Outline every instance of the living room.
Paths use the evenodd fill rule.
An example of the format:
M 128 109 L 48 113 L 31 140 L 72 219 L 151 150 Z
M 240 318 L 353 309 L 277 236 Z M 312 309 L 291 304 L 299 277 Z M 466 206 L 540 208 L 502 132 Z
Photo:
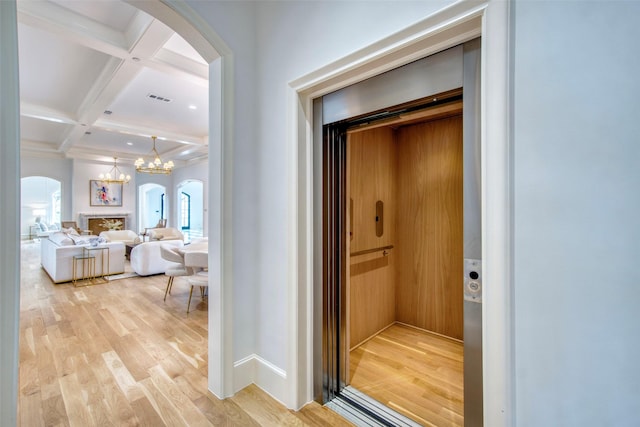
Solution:
M 208 150 L 209 115 L 208 96 L 208 63 L 181 37 L 166 25 L 134 7 L 122 2 L 87 6 L 79 2 L 20 2 L 18 18 L 21 110 L 21 240 L 26 241 L 45 237 L 71 223 L 85 234 L 98 236 L 109 220 L 117 228 L 129 231 L 144 239 L 144 230 L 161 223 L 184 234 L 186 240 L 207 236 Z M 97 198 L 96 185 L 107 186 L 111 193 L 108 201 Z

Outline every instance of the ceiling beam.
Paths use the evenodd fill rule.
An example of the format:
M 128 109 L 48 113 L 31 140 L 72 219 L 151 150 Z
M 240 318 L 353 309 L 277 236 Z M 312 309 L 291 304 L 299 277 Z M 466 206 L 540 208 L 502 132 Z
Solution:
M 143 12 L 139 11 L 125 32 L 121 33 L 111 28 L 50 2 L 38 2 L 20 1 L 18 5 L 18 19 L 20 23 L 48 32 L 68 41 L 123 60 L 135 57 L 140 59 L 141 65 L 183 78 L 208 88 L 208 65 L 198 64 L 192 68 L 183 66 L 191 60 L 180 55 L 169 56 L 160 50 L 168 39 L 164 40 L 162 45 L 157 46 L 151 55 L 145 56 L 135 49 L 139 43 L 145 43 L 144 39 L 150 36 L 148 30 L 153 22 L 174 34 L 168 27 Z M 159 52 L 159 57 L 154 59 L 155 53 Z
M 187 145 L 201 146 L 206 145 L 208 138 L 201 138 L 196 136 L 165 131 L 160 130 L 156 128 L 150 128 L 143 126 L 129 124 L 103 118 L 97 121 L 91 126 L 95 129 L 127 135 L 149 138 L 153 135 L 157 135 L 159 140 L 165 140 Z
M 95 80 L 75 113 L 56 110 L 40 105 L 28 103 L 21 103 L 21 116 L 71 125 L 58 146 L 50 145 L 44 147 L 32 141 L 23 141 L 23 149 L 29 151 L 41 149 L 49 153 L 70 157 L 93 158 L 104 153 L 83 149 L 78 145 L 87 130 L 91 128 L 143 137 L 153 134 L 160 135 L 165 139 L 193 147 L 195 151 L 207 150 L 207 136 L 203 137 L 147 128 L 113 120 L 104 116 L 104 112 L 137 76 L 143 68 L 147 67 L 186 81 L 208 88 L 208 66 L 164 48 L 174 32 L 164 24 L 141 11 L 137 11 L 127 28 L 121 32 L 63 7 L 53 2 L 41 2 L 19 1 L 18 6 L 18 20 L 22 24 L 42 30 L 69 42 L 86 47 L 110 56 L 99 77 Z M 166 151 L 170 157 L 177 156 L 189 148 L 179 147 Z M 120 153 L 119 158 L 135 157 L 133 154 Z
M 18 3 L 18 22 L 48 32 L 69 41 L 115 57 L 125 58 L 128 54 L 129 46 L 123 34 L 105 25 L 51 2 L 41 2 L 22 1 Z
M 79 124 L 76 118 L 66 112 L 41 105 L 29 103 L 22 101 L 20 105 L 20 112 L 21 116 L 26 117 L 53 122 L 75 125 Z
M 138 61 L 131 59 L 124 60 L 113 56 L 109 61 L 99 77 L 88 92 L 78 111 L 78 125 L 71 131 L 60 145 L 59 149 L 63 152 L 67 151 L 80 140 L 86 130 L 85 126 L 94 127 L 96 122 L 103 116 L 104 112 L 109 106 L 134 78 L 138 75 L 142 68 Z M 130 50 L 131 58 L 145 58 L 152 57 L 173 36 L 173 31 L 159 21 L 151 20 L 143 31 L 137 31 L 139 38 L 133 44 Z

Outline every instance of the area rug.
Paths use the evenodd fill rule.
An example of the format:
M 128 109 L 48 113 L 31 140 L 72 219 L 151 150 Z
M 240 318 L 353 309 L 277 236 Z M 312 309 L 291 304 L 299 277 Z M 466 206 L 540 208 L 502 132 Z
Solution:
M 113 275 L 105 277 L 106 281 L 111 281 L 123 279 L 127 278 L 136 277 L 139 275 L 132 270 L 130 262 L 127 259 L 124 264 L 124 273 L 120 274 Z

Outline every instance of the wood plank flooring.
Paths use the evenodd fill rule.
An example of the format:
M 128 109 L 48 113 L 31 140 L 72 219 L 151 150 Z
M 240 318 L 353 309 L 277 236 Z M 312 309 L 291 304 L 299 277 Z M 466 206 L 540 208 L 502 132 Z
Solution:
M 194 295 L 191 312 L 187 315 L 186 310 L 189 288 L 185 281 L 176 278 L 171 295 L 163 302 L 166 279 L 164 275 L 123 279 L 89 287 L 75 288 L 70 284 L 54 285 L 40 266 L 39 243 L 24 243 L 22 247 L 21 288 L 19 392 L 18 417 L 20 426 L 257 426 L 347 426 L 352 425 L 335 413 L 315 403 L 311 403 L 298 412 L 288 410 L 253 384 L 229 399 L 218 400 L 207 392 L 207 303 Z
M 425 426 L 463 426 L 463 343 L 396 323 L 360 346 L 351 351 L 349 359 L 351 384 L 355 388 L 387 406 Z

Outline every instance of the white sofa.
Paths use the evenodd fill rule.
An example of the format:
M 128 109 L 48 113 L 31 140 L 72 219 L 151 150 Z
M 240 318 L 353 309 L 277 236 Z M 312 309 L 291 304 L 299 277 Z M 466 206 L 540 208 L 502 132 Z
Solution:
M 169 240 L 167 241 L 160 240 L 141 243 L 131 249 L 130 259 L 131 267 L 134 272 L 141 276 L 145 276 L 164 273 L 168 268 L 174 268 L 180 265 L 166 260 L 161 257 L 160 248 L 161 245 L 169 245 L 178 247 L 182 247 L 184 244 L 182 240 Z
M 35 226 L 36 236 L 40 238 L 48 237 L 50 235 L 55 232 L 60 231 L 60 227 L 56 224 L 52 224 L 48 225 L 44 223 L 40 222 L 35 224 Z
M 159 240 L 157 241 L 178 240 L 184 241 L 184 236 L 182 232 L 175 228 L 171 227 L 164 228 L 158 228 L 148 229 L 147 234 L 149 236 L 149 240 L 152 241 Z
M 73 280 L 73 256 L 83 254 L 83 247 L 90 246 L 89 241 L 92 237 L 94 240 L 97 236 L 82 236 L 72 235 L 62 232 L 56 232 L 51 234 L 48 238 L 41 239 L 41 265 L 54 283 L 61 283 Z M 108 271 L 104 271 L 105 275 L 119 274 L 124 273 L 124 261 L 125 247 L 123 242 L 113 242 L 109 243 L 102 243 L 99 247 L 109 247 L 108 252 L 104 254 L 105 264 L 103 268 L 103 258 L 101 250 L 92 253 L 95 257 L 95 263 L 96 273 L 99 274 L 108 268 Z M 80 262 L 78 262 L 76 275 L 81 275 L 82 271 Z
M 126 244 L 132 244 L 141 241 L 137 233 L 131 230 L 109 230 L 107 231 L 102 231 L 98 236 L 103 238 L 108 242 L 120 241 Z

